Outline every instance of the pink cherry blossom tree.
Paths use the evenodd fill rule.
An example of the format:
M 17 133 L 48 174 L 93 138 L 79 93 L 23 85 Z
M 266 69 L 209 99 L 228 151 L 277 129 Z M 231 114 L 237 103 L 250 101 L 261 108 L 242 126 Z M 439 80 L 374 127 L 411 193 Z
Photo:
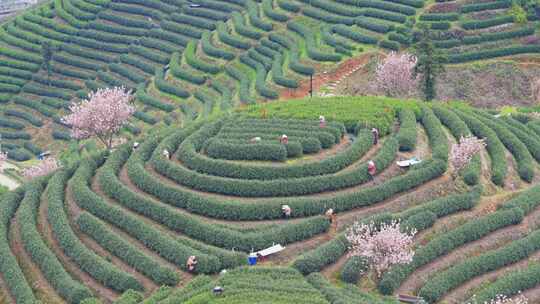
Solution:
M 413 55 L 406 53 L 398 54 L 392 51 L 387 57 L 378 64 L 375 73 L 375 78 L 374 85 L 376 90 L 383 93 L 387 96 L 394 97 L 409 97 L 414 94 L 415 91 L 418 86 L 418 75 L 414 75 L 414 68 L 417 62 L 417 58 Z
M 38 177 L 47 175 L 51 173 L 61 167 L 59 162 L 54 158 L 53 157 L 49 157 L 44 160 L 39 162 L 37 165 L 27 168 L 23 170 L 22 175 L 26 178 L 30 180 L 35 178 Z
M 485 140 L 483 139 L 479 139 L 474 136 L 470 135 L 468 136 L 460 138 L 459 143 L 453 144 L 451 148 L 450 161 L 456 171 L 453 172 L 457 172 L 464 168 L 472 160 L 473 156 L 480 152 L 486 145 Z
M 87 99 L 79 103 L 75 103 L 70 106 L 71 113 L 61 119 L 63 122 L 72 127 L 71 134 L 74 139 L 84 139 L 94 137 L 98 138 L 109 150 L 112 146 L 114 134 L 117 134 L 121 127 L 126 124 L 128 120 L 135 111 L 135 107 L 129 104 L 132 98 L 131 92 L 126 91 L 123 87 L 99 89 L 95 92 L 90 93 Z
M 368 224 L 354 223 L 346 232 L 346 237 L 349 243 L 350 256 L 361 256 L 366 258 L 371 269 L 375 270 L 378 277 L 379 277 L 394 264 L 407 264 L 411 262 L 415 252 L 412 250 L 413 238 L 416 233 L 416 229 L 409 229 L 405 232 L 402 232 L 399 221 L 393 221 L 390 223 L 384 223 L 378 226 L 373 223 Z

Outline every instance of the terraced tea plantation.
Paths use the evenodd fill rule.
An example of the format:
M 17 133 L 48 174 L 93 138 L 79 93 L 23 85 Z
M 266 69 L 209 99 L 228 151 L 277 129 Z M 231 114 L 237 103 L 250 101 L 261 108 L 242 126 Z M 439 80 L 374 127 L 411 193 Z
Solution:
M 184 124 L 194 120 L 231 109 L 235 105 L 279 98 L 283 93 L 307 90 L 309 75 L 321 75 L 352 56 L 377 50 L 398 50 L 408 48 L 415 40 L 415 33 L 421 24 L 427 24 L 433 31 L 436 46 L 448 53 L 450 64 L 518 54 L 539 52 L 535 34 L 536 18 L 534 3 L 512 6 L 512 1 L 500 0 L 483 3 L 457 1 L 426 5 L 422 0 L 309 1 L 299 0 L 266 0 L 258 2 L 250 0 L 198 0 L 190 2 L 182 0 L 53 0 L 28 10 L 5 22 L 0 29 L 0 99 L 1 105 L 0 127 L 3 143 L 2 148 L 10 152 L 9 157 L 18 161 L 27 160 L 47 149 L 59 150 L 69 138 L 69 129 L 60 121 L 70 104 L 98 88 L 124 86 L 135 91 L 138 110 L 124 133 L 135 135 L 154 125 Z
M 91 157 L 47 176 L 32 181 L 3 197 L 1 215 L 0 303 L 179 303 L 397 303 L 397 294 L 419 295 L 430 303 L 466 303 L 474 294 L 480 304 L 500 294 L 513 295 L 521 291 L 532 302 L 539 300 L 540 280 L 538 275 L 540 186 L 536 185 L 540 158 L 540 122 L 525 115 L 497 116 L 459 104 L 443 105 L 375 99 L 335 98 L 251 106 L 232 115 L 223 115 L 190 123 L 184 128 L 167 128 L 144 137 L 136 149 L 129 143 Z M 420 232 L 414 238 L 415 254 L 411 264 L 394 266 L 379 278 L 365 272 L 365 264 L 357 257 L 349 257 L 344 230 L 356 221 L 384 223 L 396 219 Z M 449 164 L 449 147 L 463 134 L 486 138 L 487 147 L 458 173 Z M 248 254 L 278 244 L 286 248 L 248 267 Z M 357 125 L 351 125 L 351 115 L 337 115 L 354 102 L 371 115 L 358 118 Z M 394 162 L 414 156 L 423 161 L 406 170 Z M 381 139 L 376 145 L 370 128 L 375 126 L 381 130 Z M 378 170 L 373 177 L 368 174 L 367 163 L 372 159 Z M 331 207 L 337 214 L 333 225 L 325 213 Z M 196 256 L 198 263 L 192 272 L 188 268 L 190 256 Z M 290 215 L 284 219 L 283 205 L 290 206 Z M 321 114 L 327 118 L 325 125 L 318 122 Z M 282 134 L 288 135 L 288 143 L 280 142 Z M 213 288 L 221 286 L 222 293 L 214 293 Z

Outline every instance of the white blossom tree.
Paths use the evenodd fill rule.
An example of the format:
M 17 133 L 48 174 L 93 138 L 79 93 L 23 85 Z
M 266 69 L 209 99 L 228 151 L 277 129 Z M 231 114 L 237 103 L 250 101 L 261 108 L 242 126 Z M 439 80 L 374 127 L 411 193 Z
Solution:
M 370 268 L 374 270 L 379 277 L 394 264 L 407 264 L 411 262 L 415 252 L 412 250 L 413 238 L 416 233 L 416 229 L 408 229 L 407 232 L 402 232 L 399 221 L 393 221 L 390 223 L 384 223 L 378 226 L 373 223 L 368 224 L 355 223 L 346 231 L 346 237 L 350 245 L 349 248 L 351 256 L 361 256 L 367 259 Z
M 127 91 L 122 87 L 99 89 L 95 92 L 90 93 L 87 99 L 79 103 L 75 103 L 70 106 L 71 113 L 61 119 L 63 122 L 72 127 L 71 134 L 74 139 L 84 139 L 94 137 L 98 138 L 109 150 L 113 143 L 113 137 L 128 120 L 135 111 L 135 107 L 129 104 L 132 98 L 132 93 Z
M 26 178 L 30 180 L 35 178 L 37 177 L 44 176 L 50 173 L 51 173 L 61 167 L 59 162 L 54 158 L 53 157 L 49 157 L 44 160 L 39 162 L 37 165 L 27 168 L 23 170 L 22 175 Z
M 417 62 L 417 58 L 413 55 L 406 53 L 398 54 L 392 51 L 387 57 L 378 64 L 375 73 L 375 77 L 374 86 L 376 90 L 383 93 L 387 96 L 394 97 L 410 97 L 415 91 L 418 86 L 418 75 L 414 75 L 414 68 Z
M 474 136 L 470 135 L 465 137 L 460 137 L 459 143 L 453 144 L 451 148 L 450 161 L 454 168 L 456 173 L 457 172 L 464 168 L 468 164 L 469 164 L 474 155 L 480 152 L 486 145 L 485 140 L 483 139 L 479 139 Z

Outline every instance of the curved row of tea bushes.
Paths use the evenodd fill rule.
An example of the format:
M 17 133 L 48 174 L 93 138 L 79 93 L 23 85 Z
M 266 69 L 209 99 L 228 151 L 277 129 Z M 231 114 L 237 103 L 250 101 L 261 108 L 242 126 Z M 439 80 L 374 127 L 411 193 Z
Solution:
M 17 190 L 7 193 L 2 200 L 2 208 L 0 211 L 0 245 L 0 253 L 2 257 L 0 260 L 0 271 L 2 274 L 2 278 L 10 292 L 11 297 L 18 303 L 34 303 L 37 301 L 18 263 L 16 258 L 10 248 L 10 243 L 8 238 L 9 228 L 9 224 L 19 207 L 24 194 L 24 187 L 19 187 Z
M 284 76 L 283 70 L 282 68 L 284 63 L 284 59 L 282 55 L 281 54 L 277 54 L 274 59 L 271 70 L 272 74 L 272 80 L 278 85 L 280 85 L 287 88 L 298 88 L 299 84 L 297 80 Z
M 239 98 L 241 102 L 247 104 L 251 104 L 255 103 L 255 99 L 251 95 L 251 79 L 244 73 L 238 69 L 228 64 L 225 68 L 225 72 L 232 78 L 239 82 Z
M 215 46 L 212 44 L 211 39 L 211 33 L 209 32 L 204 32 L 201 39 L 201 47 L 204 53 L 211 57 L 220 58 L 226 60 L 232 60 L 236 57 L 234 53 Z
M 286 22 L 290 19 L 289 18 L 288 16 L 277 11 L 275 9 L 273 6 L 273 0 L 263 0 L 262 5 L 262 10 L 265 16 L 266 16 L 274 21 L 279 22 Z
M 178 87 L 167 82 L 164 78 L 163 72 L 158 70 L 154 79 L 154 82 L 158 90 L 159 90 L 165 93 L 173 95 L 177 97 L 183 98 L 187 98 L 191 96 L 191 94 L 187 91 Z
M 479 138 L 485 138 L 486 144 L 487 144 L 486 148 L 491 159 L 491 179 L 495 184 L 500 186 L 504 185 L 504 181 L 508 171 L 504 150 L 504 146 L 495 132 L 483 123 L 474 117 L 461 111 L 454 110 L 455 113 L 466 123 L 473 134 Z
M 104 202 L 104 199 L 92 192 L 87 183 L 98 165 L 88 158 L 88 162 L 83 163 L 78 169 L 71 183 L 75 199 L 78 205 L 95 216 L 119 228 L 141 242 L 146 246 L 156 252 L 164 258 L 184 269 L 188 258 L 192 255 L 196 255 L 199 261 L 199 264 L 196 270 L 200 273 L 217 273 L 221 268 L 221 264 L 219 260 L 216 256 L 206 254 L 194 248 L 181 243 L 179 240 L 175 240 L 167 234 L 159 231 L 136 217 L 128 214 L 123 210 L 118 207 L 109 205 Z
M 495 132 L 504 145 L 511 153 L 516 161 L 518 173 L 521 178 L 530 183 L 534 177 L 534 161 L 525 144 L 520 141 L 514 133 L 507 129 L 505 125 L 493 119 L 483 117 L 480 115 L 476 114 L 474 116 Z
M 363 223 L 376 223 L 389 222 L 393 220 L 402 220 L 406 221 L 419 215 L 430 213 L 439 218 L 461 211 L 473 208 L 479 201 L 482 188 L 478 187 L 467 193 L 451 195 L 428 202 L 400 213 L 396 214 L 383 213 L 368 217 L 362 220 Z M 299 270 L 304 274 L 320 271 L 327 265 L 334 263 L 342 256 L 344 255 L 348 247 L 348 242 L 343 234 L 339 234 L 336 238 L 312 250 L 308 251 L 295 260 L 292 266 Z M 419 223 L 414 228 L 421 230 L 430 226 L 424 223 Z
M 307 27 L 297 22 L 292 21 L 287 23 L 287 29 L 288 29 L 298 34 L 304 38 L 306 42 L 307 53 L 310 58 L 317 61 L 327 61 L 336 62 L 341 60 L 341 56 L 336 54 L 330 53 L 326 53 L 319 50 L 319 47 L 312 31 Z
M 190 69 L 183 68 L 181 65 L 181 61 L 182 57 L 180 53 L 174 52 L 171 57 L 170 68 L 170 73 L 175 77 L 189 82 L 196 85 L 201 85 L 205 83 L 207 79 L 205 75 L 201 75 L 201 74 Z
M 68 216 L 64 208 L 64 190 L 65 184 L 72 172 L 67 171 L 65 172 L 60 171 L 51 184 L 48 190 L 48 199 L 49 205 L 48 216 L 48 220 L 51 225 L 54 234 L 65 254 L 71 258 L 79 267 L 105 286 L 118 291 L 124 291 L 128 289 L 142 290 L 142 286 L 133 276 L 123 272 L 110 263 L 87 248 L 78 238 L 70 227 Z
M 178 153 L 178 157 L 182 162 L 184 166 L 201 173 L 210 175 L 242 179 L 246 179 L 269 180 L 283 178 L 295 178 L 335 173 L 349 166 L 361 158 L 369 147 L 364 147 L 364 141 L 358 140 L 353 142 L 350 148 L 334 156 L 331 156 L 320 161 L 303 164 L 292 164 L 285 167 L 265 166 L 259 166 L 211 159 L 203 155 L 198 153 L 204 141 L 206 132 L 198 132 L 184 141 L 184 137 L 182 133 L 177 133 L 173 136 L 169 137 L 169 146 L 172 151 L 179 149 Z
M 313 67 L 300 63 L 300 53 L 298 47 L 296 43 L 286 36 L 273 33 L 269 34 L 269 39 L 273 42 L 278 44 L 285 48 L 289 51 L 289 68 L 293 71 L 299 74 L 304 75 L 312 75 L 315 73 L 315 69 Z
M 342 268 L 340 274 L 341 280 L 345 282 L 353 284 L 357 284 L 359 280 L 361 275 L 365 273 L 368 269 L 368 263 L 366 259 L 360 256 L 351 256 L 345 263 Z
M 234 29 L 236 33 L 249 39 L 258 40 L 262 38 L 263 36 L 261 32 L 246 24 L 244 17 L 241 13 L 237 12 L 233 12 L 231 16 L 232 16 L 232 20 Z
M 524 127 L 524 125 L 510 118 L 502 118 L 495 121 L 499 124 L 503 126 L 514 134 L 527 148 L 530 153 L 535 158 L 537 162 L 540 161 L 540 137 L 535 134 L 535 133 Z M 484 115 L 480 113 L 477 114 L 487 118 L 492 119 L 492 116 L 488 115 Z
M 271 88 L 267 87 L 266 79 L 268 72 L 263 64 L 253 59 L 248 55 L 244 54 L 239 57 L 241 62 L 246 65 L 255 70 L 256 72 L 255 89 L 260 95 L 269 99 L 275 99 L 279 97 L 279 95 L 277 91 Z
M 437 159 L 420 168 L 411 171 L 404 175 L 393 178 L 380 185 L 345 194 L 338 195 L 329 199 L 305 198 L 277 198 L 262 202 L 249 203 L 231 200 L 225 205 L 211 198 L 200 196 L 173 186 L 165 185 L 146 171 L 143 164 L 134 162 L 128 162 L 128 174 L 133 183 L 143 190 L 154 195 L 163 201 L 179 207 L 188 209 L 192 212 L 210 217 L 239 220 L 258 219 L 268 219 L 279 218 L 281 214 L 280 205 L 289 204 L 293 210 L 292 217 L 302 217 L 323 214 L 328 208 L 332 208 L 338 212 L 375 204 L 391 197 L 396 194 L 413 188 L 443 174 L 446 170 L 446 163 Z M 161 153 L 156 153 L 153 162 L 154 166 L 159 166 L 169 162 L 161 159 Z
M 311 176 L 292 179 L 262 180 L 242 180 L 211 176 L 188 170 L 179 165 L 173 164 L 169 164 L 169 166 L 156 166 L 157 171 L 181 184 L 198 190 L 245 197 L 263 197 L 288 196 L 303 195 L 327 191 L 334 191 L 368 182 L 370 180 L 370 176 L 367 171 L 367 164 L 359 165 L 349 171 L 341 173 L 340 172 L 330 175 Z M 398 148 L 397 140 L 391 138 L 385 142 L 377 155 L 372 159 L 381 171 L 393 162 Z M 372 136 L 367 130 L 357 140 L 362 141 L 361 145 L 366 149 L 361 153 L 364 154 L 370 146 Z M 283 157 L 277 160 L 285 159 L 287 152 L 284 146 L 276 145 L 282 149 L 281 154 Z M 260 153 L 270 153 L 261 151 Z
M 237 37 L 231 34 L 228 29 L 225 23 L 221 22 L 217 24 L 217 31 L 219 40 L 223 43 L 234 48 L 242 50 L 247 50 L 251 48 L 251 44 L 243 39 Z
M 301 153 L 302 151 L 302 147 L 298 142 L 290 141 L 287 145 L 283 145 L 278 142 L 254 143 L 253 144 L 243 141 L 234 141 L 218 139 L 210 139 L 206 145 L 206 152 L 208 156 L 216 159 L 239 160 L 250 160 L 273 161 L 285 161 L 288 157 L 292 157 L 289 154 L 289 149 L 291 145 L 297 145 Z
M 92 237 L 96 242 L 129 265 L 149 278 L 158 284 L 173 286 L 177 284 L 180 279 L 178 275 L 173 269 L 163 266 L 151 257 L 142 252 L 135 246 L 118 236 L 113 232 L 102 222 L 95 217 L 84 211 L 78 218 L 76 222 L 81 231 Z
M 302 240 L 323 232 L 327 230 L 329 226 L 328 220 L 323 217 L 316 217 L 284 225 L 274 226 L 261 230 L 247 232 L 205 222 L 193 216 L 179 212 L 168 206 L 160 204 L 132 192 L 126 187 L 118 183 L 112 172 L 115 169 L 119 170 L 124 161 L 129 157 L 129 147 L 125 147 L 121 150 L 110 156 L 102 171 L 98 175 L 98 179 L 105 192 L 112 196 L 126 207 L 150 218 L 173 230 L 209 244 L 224 248 L 236 248 L 243 251 L 248 251 L 253 248 L 259 249 L 271 246 L 272 242 L 278 242 L 282 244 L 287 244 L 295 241 Z
M 69 303 L 78 303 L 84 299 L 92 296 L 91 292 L 83 285 L 72 278 L 64 268 L 61 263 L 43 240 L 37 226 L 37 214 L 41 196 L 47 183 L 47 179 L 39 179 L 27 185 L 25 194 L 18 211 L 17 220 L 23 246 L 31 258 L 37 265 L 47 280 L 58 293 L 63 298 Z M 129 287 L 141 287 L 136 284 Z
M 216 74 L 222 71 L 222 68 L 214 63 L 208 63 L 196 57 L 196 48 L 197 44 L 193 41 L 190 41 L 184 51 L 184 57 L 187 63 L 188 64 L 196 69 L 206 73 Z
M 540 186 L 535 186 L 523 192 L 516 197 L 504 203 L 500 209 L 496 212 L 470 221 L 444 234 L 438 236 L 427 244 L 416 251 L 413 261 L 407 265 L 402 265 L 394 267 L 388 272 L 384 274 L 382 279 L 379 284 L 379 290 L 385 294 L 391 294 L 418 268 L 431 262 L 437 258 L 450 252 L 454 249 L 462 245 L 479 239 L 499 229 L 520 223 L 525 215 L 531 212 L 539 204 Z
M 430 303 L 438 301 L 444 294 L 475 277 L 510 265 L 519 261 L 527 258 L 540 249 L 540 231 L 536 230 L 523 238 L 513 242 L 498 249 L 486 252 L 478 256 L 472 257 L 454 265 L 445 271 L 437 273 L 434 277 L 430 278 L 420 290 L 418 294 Z

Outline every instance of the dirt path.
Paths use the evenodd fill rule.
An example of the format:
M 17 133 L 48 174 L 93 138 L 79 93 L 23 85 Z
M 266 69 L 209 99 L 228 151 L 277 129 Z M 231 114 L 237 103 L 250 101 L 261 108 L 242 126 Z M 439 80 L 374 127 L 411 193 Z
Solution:
M 434 261 L 423 266 L 418 269 L 401 285 L 396 294 L 413 294 L 434 274 L 450 267 L 460 260 L 483 253 L 487 250 L 495 249 L 510 241 L 519 239 L 527 233 L 531 227 L 532 223 L 524 220 L 523 222 L 517 225 L 509 226 L 495 231 L 475 241 L 467 243 L 450 252 L 451 253 L 439 257 Z M 525 218 L 530 219 L 534 219 L 540 216 L 540 208 L 537 208 Z
M 341 80 L 344 75 L 350 75 L 352 72 L 357 70 L 361 67 L 368 63 L 370 58 L 374 54 L 370 53 L 366 53 L 354 58 L 350 58 L 339 65 L 334 71 L 318 73 L 313 76 L 313 89 L 314 93 L 326 84 L 340 80 Z M 305 97 L 309 95 L 310 85 L 310 79 L 300 81 L 299 88 L 293 89 L 283 89 L 280 93 L 280 99 L 292 99 Z
M 63 299 L 58 295 L 54 289 L 49 283 L 37 265 L 33 262 L 31 258 L 24 248 L 20 233 L 20 226 L 18 223 L 18 211 L 11 221 L 9 235 L 10 233 L 10 246 L 21 268 L 28 283 L 32 289 L 34 296 L 44 304 L 57 304 L 64 303 Z
M 95 296 L 99 297 L 106 302 L 112 302 L 113 298 L 109 290 L 102 285 L 87 273 L 85 272 L 65 254 L 54 234 L 48 220 L 48 203 L 46 191 L 42 198 L 39 212 L 38 223 L 42 237 L 49 247 L 51 249 L 67 271 L 71 274 L 74 279 L 76 279 L 91 290 Z
M 321 272 L 321 274 L 325 276 L 328 280 L 334 283 L 338 282 L 337 278 L 343 267 L 349 258 L 349 254 L 346 254 L 342 256 L 336 262 L 324 268 Z

